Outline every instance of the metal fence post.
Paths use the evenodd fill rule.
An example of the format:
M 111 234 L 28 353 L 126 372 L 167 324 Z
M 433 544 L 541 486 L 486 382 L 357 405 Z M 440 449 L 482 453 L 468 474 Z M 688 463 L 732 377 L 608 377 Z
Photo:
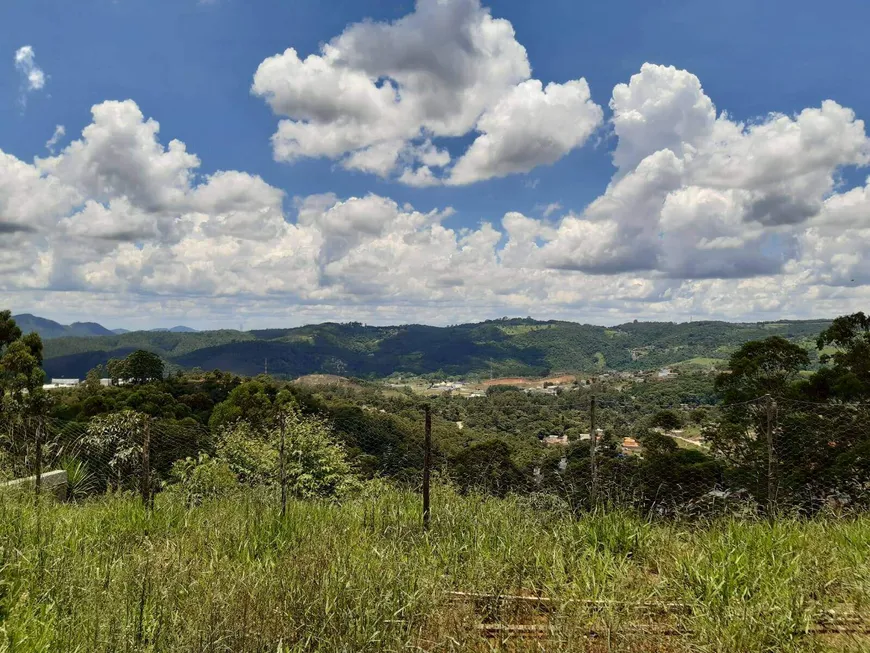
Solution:
M 423 525 L 425 530 L 428 530 L 430 525 L 430 483 L 431 461 L 431 410 L 428 404 L 425 407 L 424 457 L 423 464 L 423 485 L 422 489 L 423 499 Z
M 280 514 L 283 519 L 286 515 L 287 489 L 285 463 L 285 449 L 286 427 L 286 416 L 282 414 L 280 418 L 280 436 L 279 459 L 279 469 L 281 489 L 281 509 Z
M 143 505 L 147 508 L 151 507 L 150 458 L 151 439 L 150 426 L 150 419 L 146 419 L 144 424 L 142 448 L 142 464 L 141 493 Z
M 593 393 L 591 397 L 590 414 L 590 457 L 591 479 L 591 489 L 590 496 L 592 505 L 596 507 L 598 499 L 598 473 L 596 456 L 597 452 L 596 410 L 596 397 Z

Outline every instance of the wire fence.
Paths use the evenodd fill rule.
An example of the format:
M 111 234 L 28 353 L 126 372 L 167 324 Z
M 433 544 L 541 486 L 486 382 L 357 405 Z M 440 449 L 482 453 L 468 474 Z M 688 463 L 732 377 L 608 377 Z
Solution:
M 422 522 L 427 526 L 438 506 L 430 507 L 430 483 L 433 477 L 462 491 L 503 496 L 514 492 L 545 501 L 558 501 L 576 510 L 628 507 L 659 515 L 704 515 L 722 511 L 776 514 L 783 513 L 814 514 L 821 510 L 870 509 L 870 405 L 858 403 L 821 403 L 767 396 L 719 408 L 715 418 L 692 430 L 662 427 L 639 429 L 623 420 L 626 404 L 584 396 L 564 418 L 562 431 L 548 435 L 461 438 L 462 425 L 444 417 L 427 405 L 405 406 L 401 411 L 347 404 L 322 415 L 306 416 L 294 411 L 276 411 L 255 424 L 237 423 L 213 430 L 194 420 L 159 419 L 130 411 L 99 416 L 83 422 L 8 414 L 0 416 L 0 469 L 7 480 L 24 479 L 16 485 L 43 491 L 46 472 L 64 471 L 66 498 L 77 501 L 108 492 L 135 492 L 150 507 L 157 492 L 182 489 L 193 503 L 235 484 L 271 487 L 283 512 L 289 499 L 337 492 L 347 478 L 387 478 L 420 493 Z

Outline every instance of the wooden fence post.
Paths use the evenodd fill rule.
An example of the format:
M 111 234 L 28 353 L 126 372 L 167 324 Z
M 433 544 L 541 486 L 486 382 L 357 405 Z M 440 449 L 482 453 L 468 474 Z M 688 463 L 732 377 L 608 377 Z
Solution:
M 593 393 L 591 397 L 590 414 L 590 457 L 591 479 L 591 490 L 590 494 L 592 506 L 597 506 L 598 500 L 598 472 L 596 454 L 597 456 L 597 441 L 596 418 L 596 397 Z
M 767 480 L 767 510 L 769 515 L 773 515 L 775 511 L 778 491 L 778 462 L 776 448 L 774 419 L 776 406 L 772 396 L 766 395 L 766 430 L 768 461 Z
M 424 458 L 423 463 L 423 486 L 422 490 L 423 496 L 423 525 L 425 530 L 428 530 L 430 525 L 430 484 L 431 462 L 431 407 L 427 404 L 425 408 Z
M 150 419 L 146 417 L 143 434 L 142 451 L 142 464 L 141 493 L 143 504 L 146 508 L 150 509 L 152 505 L 151 500 L 150 458 L 151 439 L 150 426 Z
M 284 518 L 286 514 L 287 494 L 287 489 L 285 463 L 285 449 L 286 427 L 286 418 L 284 414 L 281 414 L 280 421 L 280 442 L 279 457 L 281 493 L 281 517 Z
M 35 479 L 34 486 L 37 497 L 41 493 L 42 477 L 42 459 L 43 437 L 43 423 L 41 418 L 36 418 L 35 447 Z

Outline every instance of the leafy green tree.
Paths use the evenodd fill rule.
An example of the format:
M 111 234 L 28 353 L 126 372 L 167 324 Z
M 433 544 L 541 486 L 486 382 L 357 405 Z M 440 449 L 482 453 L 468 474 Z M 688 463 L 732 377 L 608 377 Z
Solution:
M 48 406 L 48 398 L 42 388 L 45 380 L 45 375 L 42 369 L 43 357 L 43 345 L 40 337 L 37 333 L 23 334 L 12 318 L 9 310 L 0 311 L 0 408 L 22 412 L 31 415 L 44 413 Z
M 646 456 L 662 456 L 672 454 L 676 452 L 678 448 L 677 444 L 672 438 L 651 430 L 644 430 L 637 434 L 636 438 L 643 448 L 643 451 Z
M 139 472 L 142 462 L 142 448 L 148 416 L 134 411 L 125 411 L 97 416 L 89 422 L 86 433 L 81 442 L 84 452 L 84 456 L 93 469 L 97 481 L 104 487 L 108 485 L 118 489 L 135 489 L 139 483 Z
M 238 420 L 244 420 L 258 428 L 263 428 L 269 421 L 274 421 L 275 415 L 273 400 L 269 390 L 274 394 L 274 389 L 269 387 L 261 381 L 248 381 L 234 388 L 225 401 L 218 404 L 215 408 L 209 421 L 210 427 L 218 429 Z
M 676 411 L 668 409 L 657 411 L 651 421 L 651 425 L 669 431 L 678 429 L 682 427 L 682 418 Z
M 284 472 L 289 494 L 300 498 L 331 497 L 342 495 L 354 486 L 354 477 L 344 451 L 334 438 L 330 425 L 319 417 L 303 415 L 291 406 L 282 410 L 278 420 L 264 428 L 258 428 L 246 421 L 239 421 L 227 428 L 219 440 L 217 447 L 218 459 L 225 461 L 241 482 L 252 485 L 273 484 L 280 483 L 280 446 L 282 430 L 284 438 Z
M 821 351 L 820 360 L 822 364 L 832 363 L 831 367 L 820 370 L 816 373 L 806 386 L 806 392 L 816 398 L 826 399 L 833 398 L 852 400 L 870 396 L 870 316 L 866 316 L 862 311 L 854 314 L 836 318 L 829 328 L 823 331 L 816 340 L 817 348 Z M 833 349 L 833 353 L 825 350 Z
M 507 443 L 498 439 L 490 439 L 470 446 L 451 460 L 449 467 L 452 476 L 464 491 L 473 490 L 504 496 L 508 492 L 521 489 L 525 483 L 525 477 L 512 458 L 511 449 Z
M 112 385 L 117 385 L 121 382 L 126 380 L 127 376 L 126 363 L 125 359 L 112 358 L 108 360 L 106 367 L 107 373 L 111 381 Z
M 158 355 L 142 349 L 130 353 L 125 359 L 109 359 L 106 369 L 113 384 L 122 383 L 140 385 L 163 380 L 164 376 L 164 363 Z
M 709 418 L 710 413 L 707 409 L 703 408 L 697 408 L 691 412 L 690 417 L 691 422 L 697 425 L 701 425 L 705 423 Z
M 143 350 L 138 350 L 133 352 L 126 358 L 125 365 L 125 369 L 128 381 L 134 384 L 145 384 L 154 381 L 162 380 L 164 376 L 164 365 L 159 356 L 151 352 Z
M 810 362 L 807 352 L 799 346 L 779 336 L 774 336 L 762 341 L 750 341 L 741 346 L 729 359 L 728 371 L 724 372 L 716 377 L 716 390 L 721 393 L 726 404 L 755 399 L 768 394 L 775 395 L 782 395 L 788 392 L 791 386 L 798 377 L 799 372 L 807 367 Z
M 716 380 L 716 387 L 724 399 L 720 422 L 711 425 L 705 432 L 705 437 L 711 444 L 712 452 L 730 464 L 727 471 L 729 485 L 748 490 L 760 501 L 769 501 L 768 464 L 770 453 L 768 438 L 779 438 L 771 419 L 771 407 L 775 400 L 764 395 L 779 398 L 794 394 L 799 372 L 809 364 L 809 356 L 803 348 L 778 336 L 746 343 L 731 356 L 729 363 L 730 370 L 719 375 Z
M 343 495 L 355 486 L 353 474 L 343 449 L 334 439 L 331 428 L 327 422 L 315 416 L 304 416 L 291 407 L 282 410 L 279 429 L 283 428 L 285 440 L 285 475 L 290 494 L 300 498 L 330 497 Z
M 104 369 L 103 365 L 99 365 L 89 371 L 85 378 L 84 385 L 84 390 L 87 395 L 93 395 L 99 393 L 102 387 L 101 380 L 103 377 Z
M 0 352 L 7 346 L 21 337 L 22 333 L 12 316 L 10 310 L 0 311 Z
M 218 439 L 217 450 L 217 457 L 226 462 L 241 482 L 247 485 L 259 485 L 276 483 L 278 476 L 279 452 L 277 440 L 274 433 L 253 428 L 249 422 L 238 421 L 227 426 Z

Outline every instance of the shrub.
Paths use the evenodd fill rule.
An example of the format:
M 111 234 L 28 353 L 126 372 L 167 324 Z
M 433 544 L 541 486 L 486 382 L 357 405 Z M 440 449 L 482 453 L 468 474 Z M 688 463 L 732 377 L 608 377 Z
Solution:
M 226 461 L 212 458 L 206 454 L 202 454 L 197 458 L 188 458 L 177 461 L 172 465 L 171 478 L 177 483 L 176 487 L 184 496 L 189 505 L 199 505 L 203 500 L 223 496 L 238 488 L 239 484 L 235 474 Z
M 83 450 L 88 460 L 94 461 L 97 466 L 94 470 L 96 481 L 100 486 L 111 485 L 118 489 L 130 489 L 136 486 L 141 465 L 143 441 L 147 416 L 134 411 L 126 410 L 121 412 L 98 416 L 88 424 L 87 432 L 82 441 Z
M 285 442 L 284 473 L 289 494 L 301 498 L 340 496 L 355 486 L 356 482 L 344 450 L 334 439 L 330 425 L 318 417 L 301 415 L 294 407 L 286 407 L 280 416 L 278 425 L 260 429 L 245 421 L 239 421 L 226 430 L 217 445 L 217 457 L 224 461 L 241 482 L 251 485 L 280 483 L 280 445 L 282 428 Z
M 279 454 L 277 443 L 272 432 L 256 430 L 246 421 L 239 421 L 225 430 L 217 445 L 217 456 L 225 462 L 242 483 L 250 485 L 266 484 L 276 481 L 278 477 Z
M 343 448 L 334 441 L 330 427 L 325 421 L 315 417 L 302 415 L 292 407 L 285 410 L 282 416 L 283 426 L 285 430 L 285 473 L 290 493 L 301 498 L 340 496 L 355 487 L 356 483 Z

